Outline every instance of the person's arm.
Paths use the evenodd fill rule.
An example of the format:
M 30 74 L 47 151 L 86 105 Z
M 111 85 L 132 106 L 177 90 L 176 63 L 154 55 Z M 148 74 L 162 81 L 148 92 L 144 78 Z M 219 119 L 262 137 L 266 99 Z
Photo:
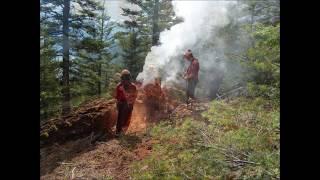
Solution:
M 188 80 L 193 78 L 194 77 L 193 73 L 190 73 L 187 77 L 186 79 Z
M 190 70 L 188 74 L 187 75 L 186 79 L 188 80 L 194 77 L 194 66 L 195 65 L 191 64 Z
M 187 75 L 187 71 L 185 71 L 182 76 L 184 80 L 185 78 L 186 80 Z
M 113 95 L 116 100 L 119 101 L 124 98 L 123 95 L 124 97 L 123 90 L 124 92 L 122 85 L 120 85 L 120 82 L 116 87 L 114 92 Z
M 196 72 L 199 73 L 200 67 L 199 62 L 197 60 L 196 67 Z
M 189 74 L 189 73 L 191 69 L 191 64 L 190 67 L 189 66 L 185 72 L 184 71 L 183 79 L 188 80 L 190 75 Z
M 128 96 L 128 103 L 133 105 L 135 103 L 138 93 L 137 89 L 135 85 L 129 85 L 131 86 L 130 89 Z

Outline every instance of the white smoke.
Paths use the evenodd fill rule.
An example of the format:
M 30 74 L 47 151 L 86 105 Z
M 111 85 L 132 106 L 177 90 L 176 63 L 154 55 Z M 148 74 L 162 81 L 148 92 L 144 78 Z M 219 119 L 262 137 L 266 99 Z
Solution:
M 181 23 L 174 26 L 169 30 L 161 31 L 160 38 L 160 44 L 162 45 L 152 47 L 145 60 L 143 71 L 138 75 L 137 80 L 143 80 L 144 84 L 148 83 L 154 79 L 157 76 L 161 75 L 165 85 L 172 82 L 177 83 L 182 83 L 184 82 L 182 78 L 177 75 L 183 71 L 187 62 L 183 60 L 183 53 L 188 49 L 192 49 L 194 56 L 200 61 L 200 75 L 209 71 L 213 67 L 223 70 L 224 66 L 224 62 L 218 62 L 218 56 L 223 56 L 224 41 L 215 36 L 215 30 L 228 24 L 229 20 L 227 14 L 228 5 L 234 2 L 231 1 L 172 1 L 176 16 L 184 18 L 184 22 Z M 214 47 L 210 43 L 214 43 Z

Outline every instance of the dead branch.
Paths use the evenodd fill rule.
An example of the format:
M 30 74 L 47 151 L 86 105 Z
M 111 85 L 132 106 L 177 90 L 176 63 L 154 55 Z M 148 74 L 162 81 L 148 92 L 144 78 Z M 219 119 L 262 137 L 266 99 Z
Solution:
M 76 168 L 75 166 L 72 170 L 72 174 L 71 179 L 74 179 L 75 173 L 74 175 L 74 171 Z
M 61 162 L 57 162 L 62 165 L 73 166 L 74 164 L 75 163 L 71 163 Z
M 244 89 L 244 87 L 238 87 L 238 88 L 231 90 L 220 96 L 219 95 L 219 99 L 221 99 L 226 96 L 236 92 L 240 90 Z
M 244 163 L 249 164 L 260 165 L 260 164 L 255 162 L 243 160 L 237 159 L 239 160 L 232 160 L 233 162 L 238 163 Z

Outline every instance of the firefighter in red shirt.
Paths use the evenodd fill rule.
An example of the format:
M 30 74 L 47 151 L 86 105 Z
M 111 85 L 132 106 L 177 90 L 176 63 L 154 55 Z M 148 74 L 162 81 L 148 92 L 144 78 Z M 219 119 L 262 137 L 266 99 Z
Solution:
M 132 83 L 131 82 L 131 76 L 129 71 L 125 69 L 121 73 L 121 82 L 117 85 L 115 95 L 115 97 L 117 100 L 118 117 L 116 127 L 116 136 L 118 136 L 122 131 L 125 132 L 129 126 L 132 113 L 133 109 L 133 106 L 137 96 L 137 90 L 136 86 Z
M 187 82 L 186 94 L 187 98 L 187 104 L 189 104 L 189 99 L 191 99 L 195 100 L 194 91 L 195 93 L 195 88 L 198 82 L 198 73 L 200 68 L 199 67 L 199 61 L 193 55 L 190 49 L 184 54 L 184 58 L 190 62 L 190 64 L 185 73 L 183 77 Z

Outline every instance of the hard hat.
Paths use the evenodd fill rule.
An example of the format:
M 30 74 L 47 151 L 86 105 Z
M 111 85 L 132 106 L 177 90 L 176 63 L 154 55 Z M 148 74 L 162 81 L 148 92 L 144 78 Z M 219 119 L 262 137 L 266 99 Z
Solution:
M 130 75 L 130 71 L 129 71 L 126 69 L 124 69 L 123 71 L 122 69 L 121 76 L 126 75 Z
M 190 57 L 191 56 L 192 58 L 192 51 L 189 49 L 184 53 L 184 57 Z
M 131 79 L 131 75 L 129 71 L 126 69 L 124 69 L 121 73 L 121 80 L 130 80 Z

